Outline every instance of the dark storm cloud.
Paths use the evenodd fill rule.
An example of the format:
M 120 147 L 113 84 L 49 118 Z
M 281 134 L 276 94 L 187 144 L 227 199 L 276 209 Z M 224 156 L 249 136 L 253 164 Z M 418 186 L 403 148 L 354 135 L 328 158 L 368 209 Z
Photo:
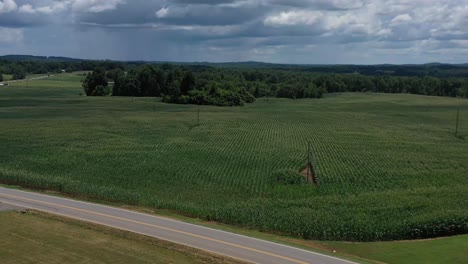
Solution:
M 225 25 L 242 24 L 255 19 L 258 19 L 262 14 L 257 10 L 247 7 L 237 7 L 201 4 L 179 5 L 165 5 L 160 2 L 146 3 L 138 5 L 133 2 L 128 3 L 117 9 L 99 13 L 88 13 L 82 14 L 78 17 L 80 22 L 85 22 L 105 25 L 114 24 L 140 24 L 155 23 L 171 25 Z
M 117 8 L 97 13 L 84 12 L 76 15 L 76 19 L 78 23 L 82 22 L 100 24 L 104 25 L 121 24 L 144 24 L 154 22 L 156 21 L 156 17 L 155 12 L 164 6 L 164 1 L 155 1 L 135 0 L 131 0 L 133 1 L 128 1 L 122 4 Z
M 30 27 L 38 26 L 46 24 L 47 20 L 43 18 L 35 16 L 19 16 L 15 14 L 1 14 L 0 17 L 0 26 L 5 27 L 13 28 Z
M 257 10 L 247 7 L 239 7 L 203 5 L 189 5 L 185 6 L 171 6 L 158 10 L 155 14 L 159 21 L 166 24 L 187 25 L 225 25 L 242 24 L 255 19 L 262 15 L 262 11 Z
M 171 0 L 173 1 L 168 1 L 166 2 L 173 3 L 192 4 L 207 4 L 216 5 L 230 3 L 236 2 L 236 0 Z

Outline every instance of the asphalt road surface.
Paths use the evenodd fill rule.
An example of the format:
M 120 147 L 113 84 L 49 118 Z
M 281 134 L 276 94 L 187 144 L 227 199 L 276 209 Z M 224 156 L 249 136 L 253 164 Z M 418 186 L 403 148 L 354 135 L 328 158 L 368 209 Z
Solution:
M 16 206 L 8 204 L 2 203 L 0 201 L 0 212 L 5 211 L 20 210 L 24 209 L 23 208 Z
M 4 188 L 0 187 L 0 202 L 12 206 L 28 208 L 85 221 L 108 226 L 165 240 L 249 262 L 270 264 L 281 263 L 303 264 L 307 263 L 320 264 L 348 264 L 352 262 L 329 256 L 279 244 L 222 231 L 165 218 L 102 205 L 28 192 Z

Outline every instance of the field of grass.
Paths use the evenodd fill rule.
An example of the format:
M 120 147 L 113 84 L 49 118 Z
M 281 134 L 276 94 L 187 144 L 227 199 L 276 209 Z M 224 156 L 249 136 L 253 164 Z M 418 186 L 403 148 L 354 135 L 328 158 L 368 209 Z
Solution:
M 13 76 L 11 75 L 3 74 L 3 77 L 4 81 L 8 81 L 12 79 Z
M 202 252 L 198 250 L 151 238 L 109 228 L 39 213 L 32 213 L 21 214 L 14 212 L 0 212 L 0 229 L 2 233 L 0 241 L 0 258 L 2 264 L 37 263 L 158 263 L 164 264 L 169 263 L 239 263 L 236 261 Z
M 432 240 L 416 241 L 380 242 L 357 243 L 335 242 L 321 242 L 326 247 L 341 253 L 345 253 L 390 264 L 424 264 L 428 263 L 435 264 L 462 264 L 467 262 L 468 254 L 466 250 L 468 247 L 468 234 L 461 236 L 457 236 Z
M 305 238 L 362 241 L 421 238 L 468 233 L 468 140 L 468 102 L 461 99 L 389 94 L 338 94 L 315 100 L 260 99 L 255 104 L 236 108 L 203 107 L 164 104 L 153 98 L 90 98 L 81 96 L 80 75 L 62 74 L 49 79 L 17 83 L 0 91 L 0 159 L 0 182 L 55 190 L 74 195 L 175 211 L 191 216 L 268 231 L 275 231 Z M 312 143 L 313 161 L 319 177 L 320 186 L 288 185 L 277 181 L 277 175 L 297 175 L 305 165 L 307 140 Z M 454 137 L 456 110 L 461 107 L 460 137 Z M 200 125 L 196 120 L 200 109 Z

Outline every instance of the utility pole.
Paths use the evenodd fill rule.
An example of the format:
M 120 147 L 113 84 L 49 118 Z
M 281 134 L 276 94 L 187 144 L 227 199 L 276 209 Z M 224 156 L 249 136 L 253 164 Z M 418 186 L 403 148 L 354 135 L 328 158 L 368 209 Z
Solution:
M 198 108 L 197 115 L 197 124 L 199 127 L 200 123 L 200 108 Z
M 459 107 L 457 110 L 456 126 L 455 133 L 456 138 L 458 135 L 459 121 L 460 109 Z

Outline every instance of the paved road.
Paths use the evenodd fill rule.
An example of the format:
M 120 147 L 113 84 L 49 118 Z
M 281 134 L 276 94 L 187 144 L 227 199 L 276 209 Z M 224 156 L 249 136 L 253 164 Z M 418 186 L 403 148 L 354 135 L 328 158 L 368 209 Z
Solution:
M 63 216 L 108 226 L 146 235 L 188 246 L 254 263 L 266 263 L 270 264 L 281 263 L 303 264 L 307 263 L 320 264 L 349 264 L 353 262 L 304 250 L 244 236 L 169 219 L 135 212 L 107 206 L 27 192 L 0 187 L 0 202 L 21 207 L 29 208 Z
M 47 78 L 55 76 L 53 75 L 47 75 L 45 76 L 40 76 L 26 79 L 12 80 L 4 81 L 4 83 L 12 83 L 28 81 L 33 80 L 38 80 Z
M 0 212 L 4 211 L 21 210 L 24 208 L 8 204 L 2 203 L 0 201 Z

